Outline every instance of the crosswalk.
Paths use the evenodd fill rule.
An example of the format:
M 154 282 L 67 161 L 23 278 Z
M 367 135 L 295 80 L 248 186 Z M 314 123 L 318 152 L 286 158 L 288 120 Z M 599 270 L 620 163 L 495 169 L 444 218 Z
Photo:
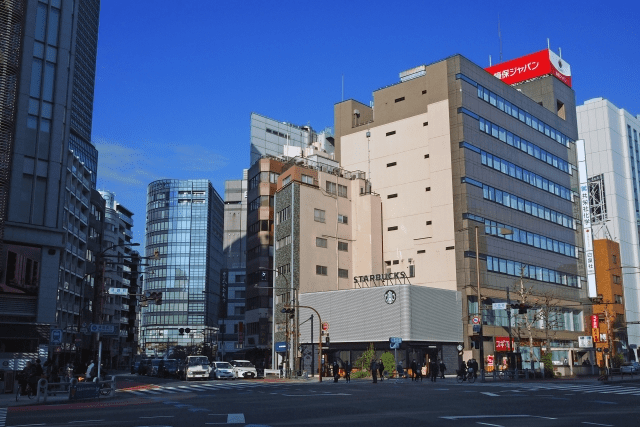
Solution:
M 249 390 L 258 388 L 282 386 L 286 386 L 288 384 L 278 383 L 273 383 L 232 381 L 234 382 L 213 382 L 194 383 L 186 385 L 172 386 L 155 386 L 143 389 L 137 388 L 118 390 L 118 393 L 126 393 L 138 396 L 148 396 L 168 394 L 190 393 L 199 392 L 206 392 L 226 390 Z
M 494 383 L 495 386 L 528 392 L 551 391 L 563 391 L 587 394 L 593 393 L 604 394 L 623 395 L 640 396 L 640 387 L 634 386 L 622 386 L 599 384 L 566 384 L 516 383 Z

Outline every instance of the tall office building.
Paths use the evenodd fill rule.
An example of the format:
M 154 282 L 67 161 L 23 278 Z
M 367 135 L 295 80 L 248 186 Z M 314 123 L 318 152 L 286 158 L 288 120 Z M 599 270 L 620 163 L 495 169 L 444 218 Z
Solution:
M 4 290 L 0 299 L 0 339 L 4 351 L 11 353 L 31 353 L 48 348 L 50 329 L 62 328 L 56 316 L 59 297 L 58 288 L 62 253 L 70 237 L 64 227 L 66 220 L 63 212 L 68 172 L 69 148 L 79 157 L 83 156 L 81 147 L 97 163 L 97 156 L 90 143 L 96 47 L 100 1 L 96 0 L 8 0 L 0 5 L 0 37 L 3 55 L 0 70 L 0 163 L 0 261 L 2 274 L 0 285 Z M 74 295 L 76 306 L 81 302 L 83 270 L 76 269 L 66 292 Z M 95 179 L 95 171 L 89 160 L 84 165 L 92 173 L 89 179 Z M 82 223 L 78 230 L 86 233 L 87 225 Z
M 624 278 L 624 300 L 629 346 L 632 351 L 627 355 L 637 361 L 640 342 L 640 277 L 638 268 L 640 264 L 640 203 L 639 199 L 640 183 L 640 115 L 635 116 L 626 110 L 617 107 L 607 99 L 594 98 L 577 107 L 577 119 L 579 135 L 585 142 L 587 169 L 589 175 L 593 230 L 594 238 L 603 239 L 612 239 L 620 244 L 620 255 Z
M 459 292 L 462 302 L 461 325 L 439 324 L 439 328 L 453 328 L 445 340 L 437 328 L 414 341 L 410 322 L 394 336 L 403 338 L 401 350 L 423 357 L 457 355 L 456 346 L 462 344 L 464 358 L 474 357 L 489 370 L 503 364 L 511 332 L 523 361 L 539 359 L 542 347 L 550 346 L 554 361 L 579 360 L 587 355 L 577 348 L 578 336 L 584 334 L 583 313 L 580 303 L 586 296 L 585 272 L 582 256 L 582 234 L 579 226 L 580 202 L 577 196 L 576 149 L 577 130 L 574 95 L 568 76 L 554 73 L 552 52 L 546 50 L 503 65 L 504 70 L 484 70 L 460 55 L 400 73 L 400 81 L 373 92 L 373 106 L 352 99 L 335 104 L 336 156 L 344 169 L 366 171 L 375 191 L 382 196 L 383 258 L 387 273 L 412 271 L 411 287 L 394 289 L 398 301 L 406 300 L 405 293 L 418 286 Z M 545 295 L 553 295 L 555 304 L 546 308 L 548 323 L 540 305 L 508 318 L 506 307 L 508 287 L 511 301 L 524 300 L 517 295 L 521 282 L 530 302 Z M 529 344 L 526 322 L 532 327 L 533 349 Z M 424 310 L 439 310 L 435 298 Z M 463 343 L 454 338 L 462 328 Z M 364 276 L 372 273 L 353 271 L 353 276 Z M 374 304 L 384 305 L 381 292 Z M 520 73 L 520 80 L 511 80 L 511 73 Z M 547 71 L 533 76 L 529 70 Z M 379 341 L 384 342 L 389 338 L 380 333 Z M 329 319 L 332 331 L 338 326 Z
M 246 280 L 246 250 L 247 200 L 248 170 L 244 169 L 242 179 L 225 181 L 224 219 L 223 250 L 225 264 L 221 276 L 221 310 L 219 322 L 220 328 L 218 353 L 220 360 L 244 359 L 244 355 Z
M 281 122 L 261 115 L 256 113 L 251 113 L 251 139 L 250 164 L 252 165 L 257 161 L 264 156 L 269 156 L 276 157 L 289 154 L 286 149 L 288 147 L 306 148 L 315 143 L 321 151 L 330 155 L 334 153 L 334 142 L 332 128 L 325 128 L 323 131 L 317 132 L 307 125 L 296 125 L 286 122 Z
M 185 347 L 192 352 L 200 352 L 211 356 L 215 339 L 215 329 L 218 325 L 220 302 L 220 281 L 223 264 L 222 237 L 224 221 L 224 202 L 208 180 L 177 180 L 168 179 L 151 182 L 148 186 L 146 220 L 145 249 L 147 258 L 159 254 L 160 260 L 148 259 L 143 285 L 144 292 L 162 292 L 162 305 L 149 304 L 141 313 L 140 345 L 146 354 L 165 354 L 177 346 Z

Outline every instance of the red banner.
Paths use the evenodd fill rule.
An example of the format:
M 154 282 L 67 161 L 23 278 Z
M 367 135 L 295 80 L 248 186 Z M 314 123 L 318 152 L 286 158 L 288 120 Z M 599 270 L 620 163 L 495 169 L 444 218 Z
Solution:
M 591 318 L 591 325 L 592 329 L 598 329 L 599 327 L 599 319 L 598 315 L 592 315 Z
M 552 51 L 546 49 L 541 51 L 534 53 L 486 68 L 485 70 L 504 82 L 505 83 L 511 85 L 535 78 L 547 75 L 553 75 L 571 88 L 571 72 L 569 64 L 567 63 Z
M 510 346 L 510 341 L 509 337 L 495 337 L 495 351 L 502 352 L 506 352 L 511 351 Z

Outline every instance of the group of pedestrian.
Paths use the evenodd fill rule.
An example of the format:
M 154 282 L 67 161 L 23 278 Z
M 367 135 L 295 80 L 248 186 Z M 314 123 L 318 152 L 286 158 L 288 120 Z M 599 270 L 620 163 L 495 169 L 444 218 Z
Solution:
M 437 377 L 444 379 L 445 377 L 446 366 L 442 360 L 431 359 L 429 363 L 429 375 L 432 382 L 436 382 Z M 385 368 L 382 359 L 376 360 L 375 358 L 371 360 L 370 367 L 373 383 L 377 383 L 378 377 L 380 377 L 380 381 L 384 381 Z M 414 359 L 410 365 L 412 381 L 422 381 L 423 375 L 423 366 Z M 350 361 L 348 361 L 343 364 L 344 376 L 347 383 L 349 383 L 351 379 L 352 366 Z M 337 360 L 333 362 L 332 367 L 334 382 L 338 382 L 340 375 L 340 365 Z M 474 359 L 470 359 L 469 363 L 476 363 Z M 463 361 L 463 365 L 466 372 L 466 366 Z M 89 377 L 89 370 L 87 374 Z
M 352 366 L 350 361 L 347 361 L 344 365 L 344 373 L 346 382 L 349 383 L 351 378 L 350 376 L 352 370 Z M 340 375 L 340 366 L 338 362 L 339 361 L 334 361 L 332 366 L 333 372 L 334 382 L 338 382 Z
M 473 374 L 474 378 L 477 378 L 478 368 L 478 363 L 475 358 L 471 358 L 465 363 L 463 360 L 460 367 L 461 374 L 464 381 L 467 377 L 467 373 Z

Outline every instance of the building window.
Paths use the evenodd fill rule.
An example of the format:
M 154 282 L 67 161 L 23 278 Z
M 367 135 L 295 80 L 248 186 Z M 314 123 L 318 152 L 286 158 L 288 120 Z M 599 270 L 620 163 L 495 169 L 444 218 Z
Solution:
M 291 218 L 291 206 L 287 206 L 287 207 L 283 209 L 277 213 L 277 222 L 278 224 Z
M 617 263 L 617 256 L 615 255 L 611 256 L 613 257 L 612 261 L 614 265 L 615 264 Z
M 348 224 L 348 217 L 340 214 L 338 214 L 338 223 L 347 224 Z
M 316 274 L 319 275 L 327 276 L 327 267 L 325 266 L 316 265 Z
M 394 231 L 398 230 L 398 226 L 391 226 L 393 227 L 388 227 L 388 231 Z
M 395 103 L 397 103 L 405 100 L 405 97 L 402 97 L 395 99 Z
M 336 183 L 328 181 L 326 183 L 326 189 L 327 193 L 332 194 L 336 194 Z
M 341 278 L 349 278 L 348 270 L 346 269 L 338 269 L 338 277 Z
M 314 209 L 314 219 L 316 222 L 320 222 L 325 223 L 325 211 L 323 210 L 318 209 Z
M 348 252 L 348 243 L 346 242 L 340 242 L 339 240 L 338 245 L 338 249 L 339 251 L 343 251 Z
M 425 190 L 425 191 L 429 192 L 427 191 L 431 191 L 431 188 L 430 187 L 426 187 Z
M 317 237 L 316 240 L 316 247 L 327 248 L 327 239 Z
M 313 177 L 311 176 L 302 174 L 302 181 L 303 183 L 313 185 Z
M 423 95 L 427 93 L 427 90 L 422 90 L 422 93 Z
M 422 254 L 426 253 L 426 250 L 418 250 L 417 252 L 418 254 Z
M 423 126 L 428 126 L 428 122 L 423 122 Z
M 612 276 L 613 280 L 613 283 L 616 284 L 620 284 L 621 282 L 621 276 L 615 275 Z
M 453 250 L 454 248 L 454 246 L 450 246 L 446 247 L 446 250 Z
M 276 250 L 277 250 L 291 244 L 292 242 L 292 240 L 291 235 L 290 235 L 277 240 L 276 241 Z
M 387 136 L 395 135 L 396 133 L 396 131 L 389 131 L 391 132 L 387 132 L 386 135 Z
M 397 162 L 391 162 L 393 163 L 389 163 L 388 162 L 387 167 L 392 167 L 397 165 Z
M 415 277 L 415 265 L 411 264 L 413 265 L 409 265 L 409 277 Z
M 393 265 L 398 265 L 399 264 L 399 260 L 393 260 Z
M 338 185 L 338 196 L 341 197 L 347 198 L 347 187 L 342 185 Z
M 432 221 L 426 221 L 426 225 L 432 225 Z
M 622 296 L 620 295 L 614 295 L 614 300 L 616 304 L 621 304 L 623 303 Z
M 284 186 L 288 184 L 291 180 L 291 175 L 288 176 L 284 178 L 283 177 L 282 185 Z
M 393 194 L 391 194 L 387 196 L 388 199 L 397 198 L 398 194 L 397 196 L 397 193 Z
M 430 155 L 429 154 L 425 154 L 424 157 L 425 159 L 430 157 Z

